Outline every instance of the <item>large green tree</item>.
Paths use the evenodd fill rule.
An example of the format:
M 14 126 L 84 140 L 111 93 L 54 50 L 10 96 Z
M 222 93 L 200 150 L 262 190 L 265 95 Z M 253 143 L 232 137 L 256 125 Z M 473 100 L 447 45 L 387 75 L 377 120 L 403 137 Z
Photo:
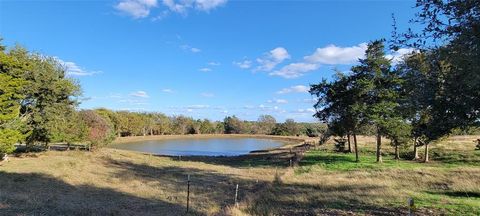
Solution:
M 355 81 L 357 86 L 360 91 L 359 95 L 362 101 L 358 108 L 363 115 L 363 119 L 376 127 L 376 162 L 382 162 L 382 136 L 387 136 L 396 130 L 394 125 L 403 122 L 403 120 L 397 111 L 399 106 L 399 103 L 401 80 L 395 71 L 391 70 L 391 60 L 385 57 L 385 49 L 383 40 L 377 40 L 369 43 L 365 54 L 365 58 L 359 60 L 359 65 L 352 67 L 352 77 Z
M 359 89 L 353 77 L 337 71 L 336 75 L 332 81 L 330 82 L 324 79 L 321 83 L 315 85 L 311 85 L 310 93 L 318 98 L 317 102 L 314 106 L 316 110 L 315 116 L 321 121 L 327 123 L 328 129 L 324 136 L 338 136 L 342 137 L 347 136 L 349 145 L 349 151 L 351 151 L 350 142 L 350 134 L 353 135 L 354 150 L 356 155 L 356 160 L 358 163 L 359 159 L 358 148 L 356 136 L 361 123 L 360 113 L 362 108 L 363 108 L 359 94 Z
M 413 47 L 423 54 L 407 61 L 403 69 L 412 76 L 420 78 L 416 80 L 417 88 L 424 90 L 416 96 L 424 100 L 413 99 L 414 102 L 420 102 L 420 106 L 415 111 L 417 118 L 413 128 L 416 135 L 425 147 L 425 161 L 429 161 L 428 152 L 428 144 L 450 134 L 453 130 L 458 129 L 464 130 L 470 127 L 479 125 L 480 121 L 480 13 L 480 2 L 468 0 L 448 0 L 444 1 L 432 0 L 418 0 L 416 6 L 420 11 L 412 21 L 425 27 L 419 32 L 409 31 L 396 41 L 396 49 L 402 46 Z M 412 73 L 417 70 L 417 74 Z
M 80 94 L 80 87 L 75 81 L 67 77 L 65 65 L 60 64 L 58 60 L 38 54 L 30 53 L 22 47 L 17 46 L 7 53 L 16 63 L 7 68 L 6 74 L 14 78 L 26 80 L 26 84 L 22 91 L 23 98 L 21 102 L 21 106 L 20 115 L 25 116 L 27 126 L 25 131 L 27 148 L 37 143 L 42 143 L 46 145 L 50 142 L 51 138 L 50 130 L 49 126 L 53 126 L 49 122 L 53 119 L 63 115 L 65 109 L 74 109 L 77 104 L 75 97 Z

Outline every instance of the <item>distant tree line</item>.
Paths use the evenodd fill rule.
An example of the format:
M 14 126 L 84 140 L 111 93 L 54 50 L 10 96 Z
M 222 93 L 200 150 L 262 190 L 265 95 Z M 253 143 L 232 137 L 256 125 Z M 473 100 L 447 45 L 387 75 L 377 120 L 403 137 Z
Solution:
M 384 40 L 376 40 L 369 43 L 364 58 L 359 60 L 359 64 L 352 67 L 349 73 L 338 72 L 332 81 L 324 80 L 320 83 L 311 86 L 310 93 L 318 97 L 318 101 L 314 106 L 317 111 L 315 116 L 328 124 L 329 131 L 326 135 L 353 138 L 357 160 L 359 160 L 356 139 L 360 128 L 368 127 L 373 129 L 376 136 L 376 148 L 377 162 L 382 162 L 382 137 L 388 137 L 395 148 L 395 158 L 399 159 L 399 146 L 413 145 L 413 159 L 419 159 L 417 147 L 425 147 L 424 161 L 429 161 L 429 145 L 451 134 L 478 133 L 480 119 L 480 1 L 451 0 L 447 1 L 425 0 L 418 0 L 416 6 L 421 10 L 412 22 L 421 24 L 426 27 L 418 34 L 409 29 L 406 33 L 398 34 L 395 22 L 390 49 L 408 48 L 412 51 L 393 64 L 392 59 L 386 57 Z
M 223 121 L 212 121 L 208 119 L 196 119 L 182 115 L 174 116 L 168 116 L 162 113 L 156 112 L 139 112 L 117 111 L 101 108 L 93 111 L 107 121 L 112 130 L 117 137 L 134 136 L 167 135 L 204 134 L 260 134 L 271 135 L 294 136 L 306 136 L 317 137 L 326 131 L 326 125 L 319 123 L 298 123 L 291 119 L 287 119 L 284 123 L 277 123 L 275 118 L 270 115 L 261 115 L 257 121 L 250 121 L 242 120 L 235 116 L 226 116 Z

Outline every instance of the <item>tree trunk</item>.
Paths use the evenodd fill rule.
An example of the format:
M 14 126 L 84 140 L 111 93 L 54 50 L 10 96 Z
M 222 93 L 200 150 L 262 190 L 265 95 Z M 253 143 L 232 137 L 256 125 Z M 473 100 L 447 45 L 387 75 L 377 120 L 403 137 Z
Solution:
M 395 159 L 398 160 L 400 159 L 399 154 L 398 142 L 397 144 L 395 141 Z
M 418 147 L 417 139 L 419 138 L 415 137 L 414 140 L 414 153 L 413 151 L 414 156 L 413 160 L 417 160 L 419 159 L 418 150 L 417 145 Z
M 381 136 L 380 131 L 377 127 L 377 139 L 376 146 L 377 144 L 376 149 L 376 162 L 380 163 L 384 162 L 382 161 L 381 150 Z
M 428 143 L 425 143 L 425 155 L 424 160 L 425 164 L 427 162 L 429 162 L 429 152 Z
M 355 152 L 356 162 L 359 162 L 359 154 L 358 150 L 357 141 L 356 135 L 357 134 L 353 133 L 354 144 L 354 148 Z
M 348 152 L 351 153 L 352 152 L 351 145 L 350 133 L 348 133 L 347 136 L 348 148 Z

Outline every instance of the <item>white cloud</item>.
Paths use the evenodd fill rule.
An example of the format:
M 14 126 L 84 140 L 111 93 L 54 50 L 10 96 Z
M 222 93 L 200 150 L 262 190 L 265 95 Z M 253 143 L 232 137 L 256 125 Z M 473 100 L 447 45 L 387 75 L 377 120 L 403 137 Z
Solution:
M 151 9 L 157 6 L 157 0 L 121 0 L 115 7 L 116 9 L 133 17 L 134 18 L 144 18 L 148 16 L 149 16 Z
M 291 112 L 293 113 L 315 113 L 315 109 L 311 108 L 307 108 L 305 109 L 298 109 Z
M 283 104 L 287 104 L 288 102 L 287 100 L 283 99 L 272 99 L 274 100 L 269 100 L 266 102 L 270 103 Z
M 143 98 L 147 98 L 150 96 L 144 91 L 138 91 L 130 93 L 130 96 Z
M 56 57 L 55 58 L 58 62 L 61 65 L 65 68 L 66 74 L 66 75 L 71 76 L 90 76 L 96 74 L 103 73 L 100 71 L 88 71 L 83 68 L 82 68 L 75 63 L 74 62 L 64 61 Z
M 191 105 L 186 107 L 188 109 L 206 109 L 211 107 L 208 105 Z
M 200 94 L 203 98 L 204 97 L 210 98 L 216 96 L 212 93 L 204 92 Z
M 211 66 L 219 66 L 222 65 L 218 62 L 208 62 L 208 65 Z
M 209 72 L 213 70 L 209 68 L 208 68 L 200 68 L 199 71 L 204 72 Z
M 318 99 L 312 98 L 308 99 L 299 100 L 302 102 L 305 103 L 313 104 L 318 102 Z
M 295 85 L 297 86 L 292 86 L 288 88 L 285 88 L 279 91 L 277 91 L 277 94 L 295 93 L 308 93 L 308 92 L 310 88 L 306 86 L 302 85 Z
M 395 51 L 392 52 L 392 53 L 385 56 L 386 58 L 391 59 L 393 64 L 398 64 L 402 59 L 403 61 L 404 56 L 407 56 L 413 53 L 417 52 L 419 51 L 413 48 L 402 48 Z
M 209 12 L 209 11 L 225 4 L 226 4 L 227 0 L 163 0 L 163 4 L 171 10 L 171 11 L 185 15 L 186 15 L 189 9 L 193 9 L 198 11 Z
M 197 48 L 193 47 L 190 49 L 191 52 L 196 53 L 201 52 L 201 50 Z
M 183 45 L 181 45 L 180 48 L 184 50 L 191 51 L 189 52 L 196 53 L 201 52 L 201 49 L 193 47 L 189 46 L 191 45 L 185 44 Z
M 285 48 L 281 47 L 278 47 L 274 49 L 263 55 L 265 56 L 256 59 L 256 60 L 259 65 L 256 69 L 258 71 L 269 71 L 274 70 L 275 66 L 279 64 L 285 60 L 290 58 L 290 56 Z
M 162 89 L 161 91 L 165 93 L 173 93 L 173 90 L 171 89 Z
M 302 76 L 306 73 L 312 71 L 313 71 L 319 68 L 319 64 L 309 63 L 292 63 L 288 65 L 287 65 L 280 69 L 276 71 L 275 71 L 268 74 L 274 76 L 279 76 L 287 79 L 296 78 Z
M 243 60 L 245 61 L 237 62 L 234 61 L 233 64 L 237 66 L 242 69 L 247 69 L 251 68 L 252 64 L 252 61 L 248 60 Z
M 196 0 L 196 8 L 199 10 L 203 11 L 207 11 L 207 12 L 217 7 L 224 5 L 227 1 L 228 0 Z
M 165 19 L 170 13 L 170 11 L 169 10 L 165 10 L 161 12 L 150 20 L 154 21 L 159 21 Z
M 304 60 L 311 63 L 330 64 L 328 65 L 341 64 L 351 64 L 356 62 L 359 58 L 363 58 L 365 54 L 367 47 L 367 43 L 362 43 L 355 46 L 347 47 L 339 47 L 333 44 L 322 48 L 317 48 L 315 52 L 312 55 L 304 57 Z
M 122 95 L 117 93 L 113 94 L 111 94 L 107 97 L 110 98 L 122 98 Z

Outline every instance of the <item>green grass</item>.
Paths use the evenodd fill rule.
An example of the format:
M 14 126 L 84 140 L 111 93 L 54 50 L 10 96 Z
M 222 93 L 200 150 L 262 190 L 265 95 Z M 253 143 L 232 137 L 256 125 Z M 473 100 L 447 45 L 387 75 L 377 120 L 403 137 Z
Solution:
M 360 159 L 359 163 L 355 162 L 355 154 L 351 153 L 336 153 L 318 150 L 316 150 L 307 152 L 300 164 L 301 167 L 308 169 L 308 166 L 318 166 L 326 170 L 339 171 L 367 170 L 380 170 L 389 168 L 402 169 L 409 169 L 423 167 L 426 165 L 417 162 L 404 160 L 394 160 L 389 157 L 383 157 L 383 163 L 377 163 L 375 155 L 360 155 Z
M 435 192 L 431 191 L 423 191 L 411 194 L 415 201 L 415 206 L 418 208 L 432 208 L 432 207 L 443 210 L 447 213 L 453 215 L 480 215 L 480 196 L 469 196 L 473 194 L 457 192 L 445 192 L 439 191 Z
M 354 179 L 356 175 L 365 176 L 376 176 L 381 175 L 387 178 L 381 180 L 378 176 L 371 179 L 375 181 L 388 185 L 388 189 L 398 193 L 397 197 L 381 200 L 385 205 L 400 208 L 405 208 L 406 198 L 410 197 L 414 198 L 416 207 L 426 214 L 469 215 L 480 215 L 480 177 L 478 172 L 480 156 L 480 151 L 447 151 L 441 148 L 432 149 L 431 155 L 432 161 L 428 163 L 408 160 L 395 160 L 388 152 L 383 158 L 383 163 L 377 163 L 374 152 L 362 152 L 359 163 L 355 162 L 355 153 L 338 153 L 325 149 L 308 151 L 299 166 L 295 171 L 295 176 L 300 179 L 324 171 L 329 175 L 336 175 L 349 174 Z M 361 176 L 359 181 L 366 180 Z

